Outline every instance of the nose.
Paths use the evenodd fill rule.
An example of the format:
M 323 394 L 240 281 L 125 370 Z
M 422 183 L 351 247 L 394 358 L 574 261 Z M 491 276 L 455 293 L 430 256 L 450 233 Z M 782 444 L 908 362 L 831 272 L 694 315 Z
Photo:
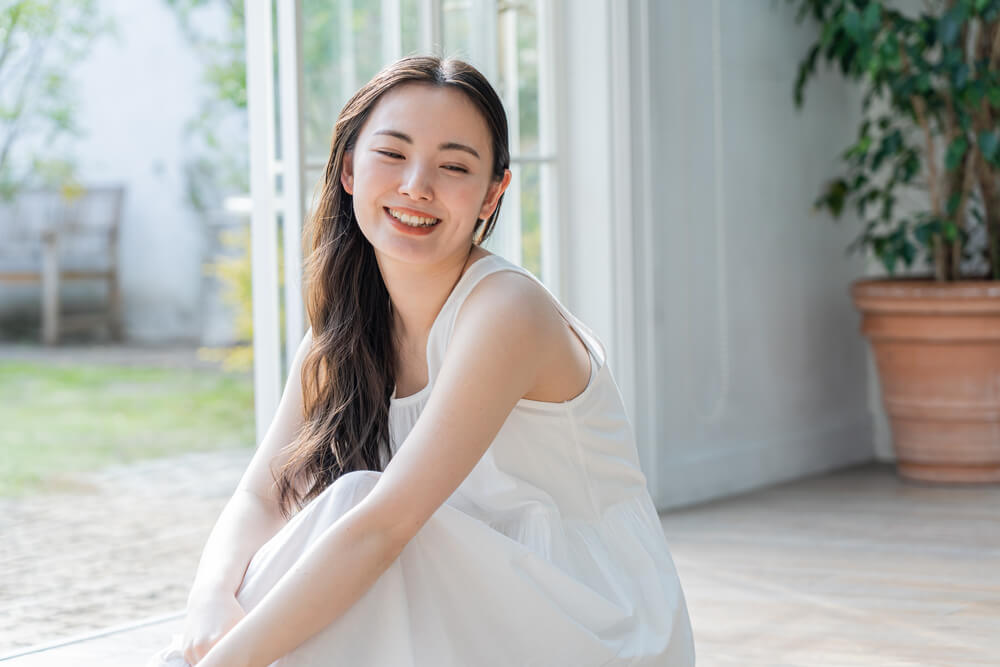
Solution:
M 413 199 L 429 201 L 433 199 L 433 192 L 430 175 L 430 169 L 423 166 L 414 161 L 410 167 L 403 174 L 398 190 L 399 193 L 406 195 Z

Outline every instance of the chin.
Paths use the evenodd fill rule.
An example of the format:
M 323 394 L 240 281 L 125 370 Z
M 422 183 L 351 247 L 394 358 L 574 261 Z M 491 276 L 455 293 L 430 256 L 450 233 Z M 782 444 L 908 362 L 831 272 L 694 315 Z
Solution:
M 432 264 L 441 260 L 446 253 L 442 253 L 439 247 L 426 239 L 411 239 L 395 237 L 391 233 L 382 236 L 372 243 L 376 253 L 380 257 L 394 261 L 411 264 Z

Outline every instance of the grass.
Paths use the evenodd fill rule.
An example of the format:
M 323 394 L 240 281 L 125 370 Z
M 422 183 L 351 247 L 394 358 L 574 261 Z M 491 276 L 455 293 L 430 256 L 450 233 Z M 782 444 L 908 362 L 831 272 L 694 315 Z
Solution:
M 0 374 L 0 496 L 19 496 L 58 486 L 75 472 L 96 470 L 108 465 L 191 452 L 254 446 L 254 422 L 252 383 L 250 376 L 208 370 L 92 365 L 67 366 L 29 362 L 3 362 Z

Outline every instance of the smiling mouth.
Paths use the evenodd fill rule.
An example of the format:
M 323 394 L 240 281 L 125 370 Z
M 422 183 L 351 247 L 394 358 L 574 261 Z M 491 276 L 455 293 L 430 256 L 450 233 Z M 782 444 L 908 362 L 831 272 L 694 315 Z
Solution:
M 390 207 L 384 207 L 384 210 L 392 217 L 399 222 L 407 226 L 420 228 L 423 227 L 431 227 L 437 225 L 441 220 L 436 218 L 411 215 Z

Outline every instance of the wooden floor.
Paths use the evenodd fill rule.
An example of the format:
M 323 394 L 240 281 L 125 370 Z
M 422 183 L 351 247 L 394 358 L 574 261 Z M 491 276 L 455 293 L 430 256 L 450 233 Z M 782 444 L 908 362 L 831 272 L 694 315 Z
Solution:
M 872 465 L 799 481 L 665 515 L 662 520 L 686 594 L 696 640 L 699 665 L 892 666 L 915 665 L 1000 665 L 1000 487 L 929 487 L 901 482 L 889 466 Z M 148 656 L 181 629 L 181 619 L 174 619 L 9 659 L 11 667 L 64 666 L 141 667 Z
M 1000 487 L 958 488 L 931 487 L 901 482 L 889 466 L 869 466 L 797 482 L 667 515 L 663 523 L 688 600 L 700 665 L 879 665 L 1000 665 Z

